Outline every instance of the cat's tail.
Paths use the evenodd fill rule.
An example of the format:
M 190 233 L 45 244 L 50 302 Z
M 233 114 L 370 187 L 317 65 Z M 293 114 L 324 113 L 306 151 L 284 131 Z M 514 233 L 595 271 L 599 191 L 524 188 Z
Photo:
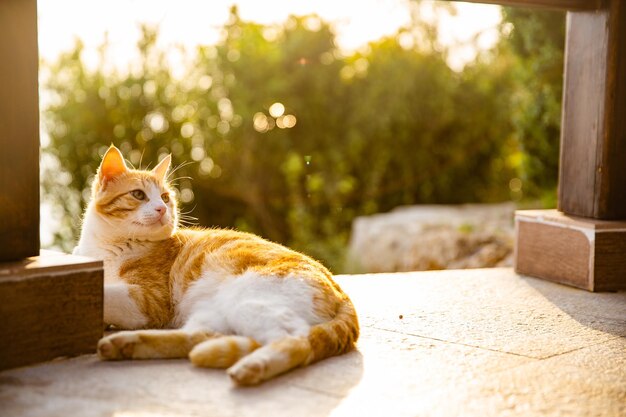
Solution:
M 287 337 L 261 347 L 250 354 L 244 357 L 226 371 L 236 383 L 242 385 L 254 385 L 297 367 L 306 365 L 326 358 L 344 353 L 352 349 L 359 335 L 359 325 L 355 309 L 351 301 L 346 296 L 341 302 L 334 318 L 330 321 L 315 325 L 311 328 L 308 336 L 302 337 Z
M 310 331 L 307 339 L 310 345 L 311 352 L 309 357 L 304 365 L 347 352 L 353 349 L 356 342 L 359 336 L 359 325 L 356 311 L 350 299 L 345 297 L 340 304 L 337 310 L 335 317 L 330 321 L 313 326 Z

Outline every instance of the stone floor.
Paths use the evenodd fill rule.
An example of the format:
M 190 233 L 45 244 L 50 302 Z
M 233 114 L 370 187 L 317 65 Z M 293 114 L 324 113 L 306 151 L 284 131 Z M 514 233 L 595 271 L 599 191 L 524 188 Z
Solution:
M 626 416 L 626 293 L 592 293 L 516 275 L 509 269 L 475 270 L 343 276 L 337 280 L 354 301 L 361 318 L 362 332 L 357 351 L 298 370 L 254 388 L 236 388 L 222 371 L 193 368 L 186 360 L 118 362 L 100 362 L 93 356 L 62 360 L 0 373 L 0 416 L 116 417 L 183 416 L 513 416 Z

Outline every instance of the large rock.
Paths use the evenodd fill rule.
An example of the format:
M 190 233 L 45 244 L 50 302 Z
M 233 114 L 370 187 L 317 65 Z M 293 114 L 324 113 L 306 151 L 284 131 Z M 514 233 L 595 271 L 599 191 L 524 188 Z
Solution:
M 400 207 L 388 213 L 359 217 L 354 219 L 346 269 L 350 272 L 392 272 L 422 270 L 475 268 L 501 266 L 510 266 L 512 262 L 513 240 L 513 213 L 516 207 L 511 203 L 482 205 L 477 204 L 452 206 L 442 205 L 431 205 Z

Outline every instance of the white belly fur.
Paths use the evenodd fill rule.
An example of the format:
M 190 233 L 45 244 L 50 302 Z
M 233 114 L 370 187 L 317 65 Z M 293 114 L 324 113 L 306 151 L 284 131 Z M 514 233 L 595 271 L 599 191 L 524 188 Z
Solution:
M 206 270 L 200 278 L 189 287 L 178 304 L 175 324 L 189 330 L 211 330 L 226 334 L 237 334 L 250 337 L 263 344 L 289 336 L 306 336 L 311 326 L 322 321 L 314 314 L 313 298 L 314 290 L 303 278 L 291 277 L 260 276 L 256 273 L 249 271 L 237 276 L 224 277 Z

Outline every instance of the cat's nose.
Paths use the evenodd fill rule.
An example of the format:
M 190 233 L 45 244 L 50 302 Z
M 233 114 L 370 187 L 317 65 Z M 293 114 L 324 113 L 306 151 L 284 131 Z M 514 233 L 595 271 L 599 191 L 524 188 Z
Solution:
M 157 211 L 161 217 L 164 215 L 167 209 L 164 205 L 159 206 L 155 207 L 155 211 Z

